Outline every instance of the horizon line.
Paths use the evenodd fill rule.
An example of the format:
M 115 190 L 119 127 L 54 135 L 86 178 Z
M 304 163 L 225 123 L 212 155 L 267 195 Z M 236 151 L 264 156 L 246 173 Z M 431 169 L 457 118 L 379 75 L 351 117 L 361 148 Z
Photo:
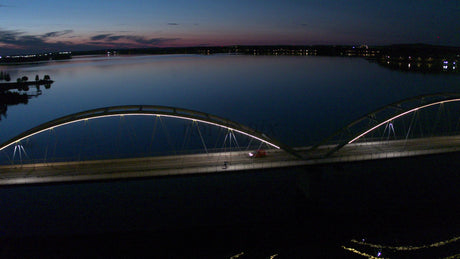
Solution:
M 379 47 L 404 46 L 428 46 L 432 47 L 455 48 L 460 48 L 460 46 L 448 45 L 437 44 L 421 43 L 394 43 L 392 44 L 378 44 L 374 45 L 368 44 L 240 44 L 218 45 L 198 45 L 180 46 L 158 47 L 135 47 L 113 48 L 103 48 L 71 50 L 44 51 L 36 51 L 24 52 L 13 54 L 3 54 L 3 56 L 20 55 L 31 55 L 33 54 L 38 55 L 46 53 L 71 52 L 73 53 L 84 52 L 93 52 L 115 50 L 140 50 L 159 49 L 157 50 L 166 49 L 175 49 L 198 48 L 222 48 L 245 47 L 352 47 L 356 46 Z M 0 58 L 2 55 L 0 52 Z

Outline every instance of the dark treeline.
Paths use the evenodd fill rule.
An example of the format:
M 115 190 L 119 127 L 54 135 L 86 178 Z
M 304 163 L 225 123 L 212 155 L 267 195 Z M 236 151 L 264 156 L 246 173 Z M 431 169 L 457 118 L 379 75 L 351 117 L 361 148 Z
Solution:
M 393 69 L 421 72 L 443 72 L 458 73 L 457 65 L 460 58 L 460 47 L 445 46 L 422 44 L 398 44 L 383 46 L 353 45 L 272 45 L 267 46 L 247 45 L 221 46 L 178 47 L 160 48 L 141 48 L 119 49 L 104 49 L 88 51 L 65 52 L 12 56 L 3 56 L 0 60 L 0 64 L 16 64 L 26 62 L 33 62 L 49 60 L 69 59 L 73 56 L 86 55 L 151 55 L 174 54 L 190 54 L 209 55 L 222 53 L 240 55 L 260 55 L 323 56 L 362 57 L 386 67 Z
M 460 58 L 460 47 L 450 47 L 430 45 L 418 44 L 411 45 L 405 44 L 407 45 L 393 45 L 382 48 L 379 54 L 376 58 L 375 61 L 380 65 L 393 70 L 412 72 L 431 73 L 459 73 L 458 62 Z
M 460 57 L 460 47 L 441 46 L 422 44 L 400 44 L 398 45 L 376 46 L 359 45 L 355 46 L 351 45 L 312 45 L 296 46 L 282 45 L 260 46 L 243 46 L 203 47 L 157 48 L 121 49 L 116 49 L 74 52 L 74 55 L 136 55 L 149 54 L 153 55 L 166 54 L 194 54 L 209 55 L 222 53 L 240 55 L 273 55 L 306 56 L 331 56 L 354 57 L 361 57 L 390 69 L 413 72 L 434 73 L 459 73 L 458 65 L 458 61 Z
M 438 58 L 447 57 L 445 58 L 454 57 L 459 57 L 460 53 L 460 47 L 443 46 L 422 44 L 398 44 L 396 45 L 392 45 L 380 47 L 380 51 L 382 55 L 397 56 L 404 56 L 411 55 L 415 57 L 427 57 Z
M 16 55 L 0 56 L 0 64 L 6 64 L 4 65 L 12 64 L 36 62 L 40 62 L 54 60 L 61 60 L 70 59 L 72 56 L 71 52 L 58 52 L 54 53 L 46 53 L 36 54 Z
M 151 54 L 210 54 L 227 53 L 251 55 L 307 55 L 330 56 L 355 56 L 378 57 L 387 55 L 392 56 L 403 56 L 438 57 L 460 57 L 460 47 L 443 46 L 423 44 L 400 44 L 398 45 L 377 46 L 357 45 L 270 45 L 266 46 L 252 45 L 216 46 L 182 47 L 156 48 L 103 49 L 87 51 L 61 52 L 26 55 L 3 56 L 0 60 L 0 63 L 8 63 L 38 61 L 69 59 L 73 56 L 84 55 L 111 55 L 115 54 L 126 55 Z
M 210 54 L 227 53 L 257 55 L 308 55 L 331 56 L 364 56 L 374 54 L 374 56 L 389 55 L 400 55 L 404 56 L 408 55 L 428 57 L 428 56 L 437 57 L 456 56 L 460 55 L 460 47 L 441 46 L 422 44 L 401 44 L 397 45 L 379 46 L 355 45 L 298 45 L 294 46 L 290 45 L 277 45 L 261 46 L 253 45 L 218 46 L 204 47 L 206 46 L 195 47 L 181 47 L 159 48 L 145 48 L 123 49 L 106 49 L 87 51 L 79 51 L 73 52 L 73 55 L 93 55 L 118 54 L 122 55 L 151 54 Z

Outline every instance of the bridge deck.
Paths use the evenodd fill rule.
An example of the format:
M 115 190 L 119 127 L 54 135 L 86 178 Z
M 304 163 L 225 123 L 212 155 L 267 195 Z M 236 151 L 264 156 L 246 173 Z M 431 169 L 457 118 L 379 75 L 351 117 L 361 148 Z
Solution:
M 220 153 L 138 158 L 103 160 L 71 162 L 41 163 L 37 164 L 7 165 L 0 166 L 0 185 L 28 184 L 39 183 L 77 181 L 113 179 L 177 175 L 208 173 L 221 173 L 229 171 L 242 171 L 267 168 L 287 167 L 320 164 L 371 160 L 443 153 L 460 151 L 460 136 L 449 136 L 445 137 L 435 137 L 407 140 L 380 141 L 376 142 L 354 143 L 346 146 L 329 157 L 322 157 L 332 146 L 320 146 L 313 154 L 308 152 L 308 147 L 296 149 L 306 159 L 300 159 L 280 150 L 269 150 L 265 158 L 250 158 L 247 151 Z

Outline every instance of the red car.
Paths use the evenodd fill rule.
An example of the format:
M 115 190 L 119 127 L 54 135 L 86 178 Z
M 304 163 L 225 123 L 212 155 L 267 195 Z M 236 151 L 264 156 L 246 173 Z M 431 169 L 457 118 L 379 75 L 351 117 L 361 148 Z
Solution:
M 266 151 L 261 149 L 255 151 L 253 151 L 249 153 L 249 156 L 254 158 L 258 158 L 265 157 L 266 155 Z

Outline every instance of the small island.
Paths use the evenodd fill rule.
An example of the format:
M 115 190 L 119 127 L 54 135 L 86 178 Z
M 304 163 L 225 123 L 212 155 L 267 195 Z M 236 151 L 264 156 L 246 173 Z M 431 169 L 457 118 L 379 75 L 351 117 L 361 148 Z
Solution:
M 51 79 L 49 75 L 45 75 L 41 80 L 38 75 L 35 76 L 35 80 L 30 82 L 27 76 L 20 77 L 22 78 L 17 78 L 16 82 L 9 82 L 11 79 L 9 74 L 1 72 L 1 76 L 0 80 L 4 80 L 8 82 L 0 82 L 0 91 L 7 91 L 12 89 L 23 90 L 27 91 L 29 88 L 29 86 L 35 86 L 37 87 L 43 85 L 46 87 L 44 88 L 49 88 L 54 81 L 52 80 Z

